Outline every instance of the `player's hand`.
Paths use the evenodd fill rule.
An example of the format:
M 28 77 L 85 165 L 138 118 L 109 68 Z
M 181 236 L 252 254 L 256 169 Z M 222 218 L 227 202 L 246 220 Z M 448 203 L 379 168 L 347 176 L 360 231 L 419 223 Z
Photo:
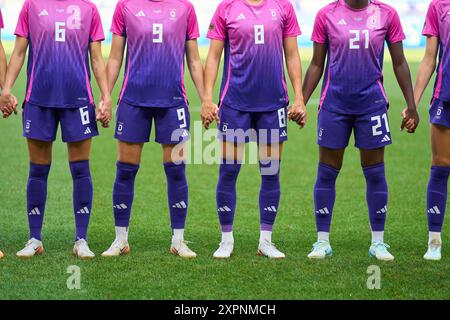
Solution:
M 417 110 L 418 109 L 409 108 L 405 108 L 402 113 L 402 121 L 401 128 L 402 132 L 406 127 L 408 133 L 414 133 L 417 128 L 419 124 L 420 120 Z
M 112 105 L 111 98 L 109 97 L 104 98 L 102 97 L 99 103 L 99 107 L 98 107 L 96 119 L 101 122 L 102 126 L 105 128 L 109 128 L 109 124 L 112 118 Z
M 288 118 L 293 121 L 295 122 L 302 128 L 306 125 L 307 119 L 307 112 L 305 104 L 302 102 L 296 102 L 289 108 L 288 113 Z
M 3 93 L 1 97 L 0 98 L 0 109 L 3 115 L 3 118 L 7 118 L 13 113 L 17 114 L 17 109 L 18 103 L 17 99 L 14 95 L 7 93 Z
M 209 129 L 210 124 L 215 121 L 217 122 L 219 121 L 218 110 L 219 110 L 217 105 L 213 102 L 211 101 L 207 101 L 209 102 L 204 102 L 202 103 L 201 114 L 201 119 L 205 129 Z

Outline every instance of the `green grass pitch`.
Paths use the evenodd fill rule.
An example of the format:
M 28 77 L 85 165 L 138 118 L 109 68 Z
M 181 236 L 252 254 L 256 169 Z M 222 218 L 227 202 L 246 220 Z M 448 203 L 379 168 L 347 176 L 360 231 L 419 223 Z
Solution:
M 442 261 L 435 263 L 423 261 L 427 238 L 426 211 L 426 188 L 430 164 L 430 150 L 427 105 L 432 92 L 428 90 L 420 109 L 422 121 L 415 136 L 400 132 L 400 113 L 405 104 L 392 72 L 392 64 L 387 60 L 385 67 L 385 84 L 391 103 L 390 118 L 394 144 L 387 149 L 387 172 L 390 189 L 390 207 L 385 237 L 397 259 L 391 263 L 382 263 L 368 258 L 370 234 L 365 198 L 365 183 L 359 163 L 359 154 L 354 147 L 348 148 L 343 169 L 337 184 L 337 199 L 332 229 L 333 257 L 324 261 L 309 261 L 306 256 L 316 238 L 312 195 L 318 157 L 315 135 L 318 91 L 309 107 L 309 123 L 303 131 L 290 124 L 289 140 L 285 147 L 281 174 L 282 196 L 279 215 L 274 231 L 274 241 L 288 255 L 284 261 L 272 261 L 256 256 L 259 232 L 258 194 L 260 182 L 257 165 L 246 165 L 241 172 L 238 182 L 238 203 L 235 226 L 236 247 L 234 256 L 228 261 L 215 261 L 211 257 L 221 238 L 215 204 L 215 190 L 218 172 L 218 165 L 190 165 L 187 170 L 190 187 L 190 206 L 185 235 L 199 256 L 196 260 L 186 261 L 169 254 L 170 230 L 165 178 L 162 166 L 161 148 L 155 142 L 146 145 L 141 168 L 138 176 L 130 232 L 131 255 L 105 260 L 100 255 L 114 240 L 112 204 L 112 188 L 115 175 L 116 147 L 112 129 L 101 131 L 101 136 L 94 140 L 91 163 L 95 192 L 95 198 L 89 234 L 90 247 L 98 255 L 93 261 L 79 261 L 71 255 L 74 236 L 74 220 L 71 200 L 72 186 L 65 145 L 58 139 L 55 145 L 43 234 L 46 251 L 44 255 L 25 261 L 15 258 L 15 252 L 22 247 L 28 235 L 25 195 L 28 167 L 27 148 L 21 133 L 20 114 L 0 123 L 0 247 L 7 256 L 0 263 L 0 299 L 397 299 L 450 299 L 449 241 L 450 223 L 446 224 L 443 231 L 444 255 Z M 378 265 L 381 269 L 381 290 L 368 290 L 366 285 L 369 265 Z M 72 265 L 81 267 L 81 290 L 67 290 L 67 268 Z M 199 102 L 188 74 L 186 84 L 191 106 L 192 120 L 199 120 Z M 407 51 L 414 78 L 422 51 Z M 22 100 L 25 88 L 25 74 L 23 69 L 14 91 Z M 310 50 L 302 51 L 305 69 L 311 55 Z M 119 84 L 112 99 L 117 100 Z M 94 84 L 96 98 L 99 92 Z

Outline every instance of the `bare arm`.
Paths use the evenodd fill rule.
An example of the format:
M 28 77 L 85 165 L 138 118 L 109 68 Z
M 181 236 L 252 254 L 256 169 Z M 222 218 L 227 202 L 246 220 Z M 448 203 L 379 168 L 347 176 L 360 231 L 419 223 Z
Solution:
M 422 97 L 425 90 L 428 85 L 431 78 L 436 68 L 436 63 L 438 52 L 438 48 L 439 42 L 437 37 L 428 37 L 427 39 L 426 50 L 425 55 L 419 67 L 416 81 L 414 91 L 414 98 L 417 108 L 419 105 Z
M 193 81 L 196 87 L 199 96 L 203 104 L 205 95 L 204 91 L 204 69 L 200 57 L 197 40 L 189 40 L 186 44 L 186 55 L 188 67 Z
M 113 34 L 111 49 L 109 57 L 107 64 L 107 68 L 108 88 L 111 94 L 113 90 L 119 76 L 123 61 L 125 46 L 126 42 L 126 38 L 118 35 Z
M 101 46 L 101 42 L 92 42 L 89 49 L 92 68 L 94 74 L 98 85 L 101 92 L 101 96 L 99 104 L 99 108 L 97 116 L 97 119 L 101 121 L 104 127 L 108 127 L 111 119 L 111 99 L 108 87 L 106 68 L 102 53 Z
M 306 109 L 303 98 L 302 87 L 302 69 L 301 60 L 298 48 L 297 39 L 296 37 L 291 37 L 284 39 L 284 49 L 286 61 L 286 65 L 289 76 L 293 87 L 294 93 L 294 102 L 288 113 L 289 118 L 294 121 L 302 127 L 306 124 Z
M 308 103 L 312 95 L 319 83 L 324 71 L 325 66 L 325 62 L 327 54 L 327 44 L 318 43 L 314 42 L 313 47 L 313 57 L 311 62 L 306 73 L 305 78 L 303 84 L 303 96 L 306 105 Z
M 25 59 L 28 47 L 28 40 L 29 39 L 17 36 L 16 39 L 14 49 L 7 69 L 5 81 L 3 86 L 2 95 L 3 98 L 9 99 L 13 102 L 6 106 L 3 110 L 3 114 L 4 118 L 9 117 L 14 111 L 15 113 L 18 103 L 16 97 L 12 95 L 12 89 L 17 78 L 23 66 Z
M 205 74 L 204 78 L 205 84 L 205 93 L 204 91 L 205 98 L 201 113 L 202 121 L 207 129 L 212 121 L 218 120 L 218 109 L 216 104 L 214 104 L 213 99 L 214 87 L 217 79 L 221 58 L 224 48 L 224 42 L 217 40 L 212 40 L 206 62 L 205 69 Z
M 402 129 L 407 128 L 409 133 L 413 133 L 417 127 L 419 123 L 419 117 L 417 111 L 416 105 L 414 99 L 414 94 L 413 90 L 410 70 L 404 54 L 403 46 L 402 42 L 395 43 L 389 44 L 389 48 L 392 59 L 394 72 L 398 82 L 402 91 L 407 104 L 407 108 L 403 112 L 403 121 L 401 127 Z
M 1 41 L 0 42 L 0 87 L 3 89 L 6 76 L 7 68 L 7 62 L 4 48 Z M 0 32 L 0 38 L 1 36 L 1 30 Z

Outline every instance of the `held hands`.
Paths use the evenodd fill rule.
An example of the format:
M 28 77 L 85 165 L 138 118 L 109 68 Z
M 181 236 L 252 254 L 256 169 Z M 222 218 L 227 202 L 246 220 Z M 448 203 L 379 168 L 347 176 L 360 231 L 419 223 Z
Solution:
M 217 122 L 219 121 L 218 110 L 218 106 L 212 101 L 202 102 L 201 115 L 201 119 L 205 129 L 209 129 L 210 124 L 215 121 Z
M 3 114 L 3 118 L 9 118 L 9 116 L 13 113 L 17 114 L 17 110 L 18 102 L 17 98 L 13 95 L 8 93 L 3 92 L 2 96 L 0 98 L 0 110 Z
M 297 101 L 289 108 L 288 113 L 288 118 L 293 121 L 295 122 L 302 128 L 306 125 L 307 119 L 307 112 L 305 104 L 301 101 Z
M 102 126 L 105 128 L 109 128 L 109 124 L 112 118 L 112 104 L 111 99 L 108 95 L 108 97 L 103 97 L 100 99 L 99 106 L 97 112 L 96 119 L 101 122 Z
M 420 121 L 418 113 L 416 108 L 405 108 L 402 113 L 402 121 L 401 128 L 402 132 L 406 127 L 408 133 L 414 133 L 418 126 Z

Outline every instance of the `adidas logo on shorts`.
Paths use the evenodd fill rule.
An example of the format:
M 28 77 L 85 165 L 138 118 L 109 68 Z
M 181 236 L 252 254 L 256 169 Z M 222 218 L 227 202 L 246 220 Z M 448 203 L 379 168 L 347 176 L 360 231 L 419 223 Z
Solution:
M 433 207 L 428 210 L 428 213 L 435 214 L 441 214 L 441 213 L 438 207 L 436 206 Z
M 84 135 L 87 135 L 92 133 L 92 132 L 89 127 L 87 128 L 86 129 L 84 133 Z
M 172 204 L 172 208 L 180 208 L 178 209 L 184 208 L 182 209 L 187 208 L 187 206 L 185 202 L 183 201 L 177 203 L 173 205 Z
M 281 137 L 287 137 L 287 133 L 286 130 L 283 130 L 280 136 Z
M 390 142 L 391 140 L 389 136 L 387 135 L 385 135 L 381 142 L 385 143 L 386 142 Z

